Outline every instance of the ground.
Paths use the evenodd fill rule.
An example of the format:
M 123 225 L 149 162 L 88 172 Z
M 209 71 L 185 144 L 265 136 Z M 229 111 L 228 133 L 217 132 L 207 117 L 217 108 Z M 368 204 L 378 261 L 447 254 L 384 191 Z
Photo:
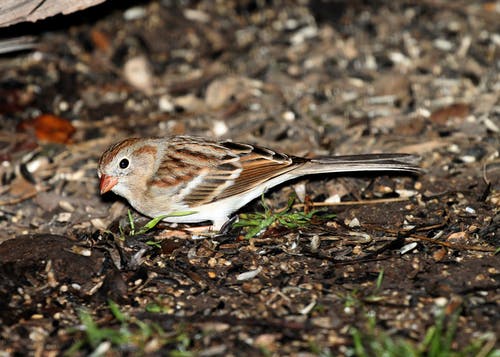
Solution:
M 498 2 L 459 1 L 383 2 L 305 1 L 240 1 L 236 2 L 112 1 L 73 15 L 56 17 L 33 25 L 20 25 L 0 30 L 1 37 L 36 35 L 35 48 L 0 57 L 0 147 L 2 187 L 0 194 L 0 348 L 2 355 L 117 354 L 229 355 L 364 355 L 378 355 L 374 341 L 402 341 L 428 352 L 430 332 L 450 333 L 450 342 L 440 346 L 468 354 L 494 355 L 500 330 L 499 290 L 500 200 L 500 12 Z M 425 173 L 419 176 L 389 175 L 313 176 L 282 185 L 239 211 L 247 215 L 266 212 L 283 217 L 289 198 L 296 196 L 290 211 L 312 219 L 297 227 L 276 222 L 253 237 L 248 237 L 248 227 L 234 227 L 223 234 L 204 237 L 187 230 L 188 226 L 160 225 L 140 231 L 149 219 L 130 209 L 126 201 L 112 194 L 99 195 L 96 168 L 100 155 L 109 145 L 124 137 L 195 135 L 259 144 L 301 156 L 390 152 L 418 154 Z

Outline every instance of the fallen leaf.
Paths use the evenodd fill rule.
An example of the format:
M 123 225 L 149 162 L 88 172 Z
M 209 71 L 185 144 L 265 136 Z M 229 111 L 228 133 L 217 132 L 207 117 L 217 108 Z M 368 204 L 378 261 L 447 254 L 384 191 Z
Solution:
M 441 108 L 433 112 L 430 117 L 431 121 L 437 124 L 444 125 L 448 122 L 450 118 L 464 118 L 468 116 L 470 112 L 470 107 L 466 104 L 460 103 L 456 103 L 449 106 Z
M 50 114 L 42 114 L 34 119 L 22 122 L 18 127 L 18 130 L 23 131 L 29 131 L 34 129 L 35 134 L 38 140 L 45 142 L 67 144 L 71 142 L 71 138 L 76 130 L 69 120 Z
M 93 43 L 97 49 L 98 48 L 100 50 L 105 52 L 109 50 L 111 42 L 109 38 L 106 34 L 99 30 L 93 29 L 95 30 L 92 30 L 90 35 Z

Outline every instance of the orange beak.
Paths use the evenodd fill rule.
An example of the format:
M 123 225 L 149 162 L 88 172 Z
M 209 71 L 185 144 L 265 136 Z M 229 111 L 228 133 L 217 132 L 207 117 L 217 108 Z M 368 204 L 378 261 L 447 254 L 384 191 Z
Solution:
M 118 182 L 118 178 L 114 177 L 103 174 L 102 175 L 100 179 L 100 193 L 101 195 L 111 190 Z

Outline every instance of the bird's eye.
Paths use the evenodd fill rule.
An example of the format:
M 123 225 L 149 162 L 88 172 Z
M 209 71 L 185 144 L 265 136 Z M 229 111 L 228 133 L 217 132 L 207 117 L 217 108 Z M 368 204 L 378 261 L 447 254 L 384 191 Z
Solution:
M 119 167 L 122 169 L 124 169 L 128 167 L 129 165 L 129 160 L 125 158 L 123 159 L 119 162 Z

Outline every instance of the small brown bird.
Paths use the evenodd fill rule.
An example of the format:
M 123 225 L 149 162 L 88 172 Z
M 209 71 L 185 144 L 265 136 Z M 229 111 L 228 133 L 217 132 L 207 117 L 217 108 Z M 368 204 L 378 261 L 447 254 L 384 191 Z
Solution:
M 149 217 L 168 216 L 163 219 L 168 222 L 191 223 L 206 221 L 212 221 L 214 230 L 219 230 L 231 214 L 269 189 L 284 182 L 301 176 L 314 174 L 380 171 L 393 171 L 417 174 L 423 172 L 417 164 L 419 160 L 417 156 L 406 154 L 376 154 L 305 158 L 279 153 L 267 148 L 248 144 L 225 141 L 220 142 L 185 136 L 162 138 L 129 138 L 108 148 L 101 157 L 98 168 L 101 194 L 111 191 L 125 198 L 138 211 Z

